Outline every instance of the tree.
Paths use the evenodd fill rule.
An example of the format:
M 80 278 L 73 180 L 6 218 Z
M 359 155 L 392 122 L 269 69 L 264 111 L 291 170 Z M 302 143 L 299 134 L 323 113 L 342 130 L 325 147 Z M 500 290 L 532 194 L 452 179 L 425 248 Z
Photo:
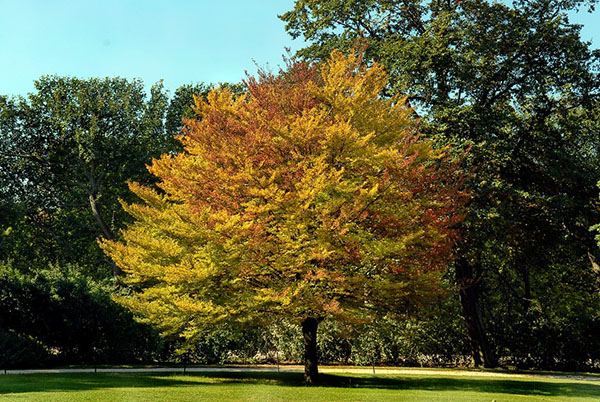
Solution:
M 209 92 L 207 103 L 197 96 L 195 108 L 201 120 L 186 120 L 187 133 L 179 137 L 185 152 L 154 159 L 148 170 L 159 178 L 160 192 L 132 181 L 128 186 L 143 202 L 122 205 L 136 220 L 122 232 L 122 241 L 102 240 L 102 248 L 127 274 L 123 280 L 133 286 L 132 295 L 117 300 L 159 327 L 164 334 L 180 334 L 192 343 L 212 328 L 228 323 L 263 324 L 287 317 L 301 324 L 305 346 L 305 380 L 313 383 L 318 377 L 316 341 L 318 324 L 326 318 L 351 324 L 366 323 L 378 316 L 408 313 L 431 300 L 439 290 L 439 271 L 449 263 L 467 194 L 461 191 L 462 177 L 456 164 L 451 162 L 446 149 L 434 149 L 431 143 L 418 138 L 411 112 L 400 95 L 386 100 L 378 96 L 388 78 L 380 65 L 363 68 L 358 57 L 333 52 L 330 60 L 320 66 L 294 62 L 277 76 L 265 73 L 246 81 L 248 93 L 236 98 L 228 88 Z
M 593 313 L 600 305 L 593 289 L 587 252 L 594 252 L 593 238 L 586 228 L 600 219 L 593 202 L 595 182 L 600 175 L 598 108 L 600 89 L 598 72 L 600 54 L 580 39 L 580 27 L 569 22 L 567 14 L 585 2 L 577 1 L 519 1 L 511 5 L 500 2 L 477 1 L 297 0 L 293 9 L 281 16 L 293 38 L 301 36 L 310 44 L 298 54 L 309 60 L 323 59 L 332 48 L 349 49 L 358 42 L 366 43 L 365 58 L 383 64 L 392 76 L 382 94 L 406 93 L 411 104 L 423 115 L 421 130 L 427 138 L 473 146 L 464 164 L 474 171 L 469 184 L 473 191 L 473 200 L 463 226 L 465 236 L 456 251 L 459 257 L 452 267 L 461 301 L 476 365 L 496 366 L 496 354 L 527 359 L 533 354 L 549 368 L 557 360 L 570 359 L 570 350 L 591 348 L 579 331 L 593 328 L 598 319 L 595 314 L 573 317 L 573 309 L 563 308 L 562 298 L 567 294 L 573 306 L 588 306 Z M 580 322 L 584 329 L 565 328 L 563 322 Z
M 151 178 L 145 169 L 145 163 L 152 157 L 171 150 L 171 136 L 166 135 L 163 125 L 168 99 L 161 82 L 153 86 L 148 98 L 141 81 L 129 81 L 121 78 L 91 79 L 84 80 L 70 77 L 44 76 L 35 82 L 36 91 L 25 98 L 0 98 L 0 192 L 2 196 L 0 208 L 22 217 L 22 225 L 14 225 L 20 219 L 13 219 L 13 238 L 27 238 L 31 243 L 15 250 L 15 255 L 2 257 L 22 259 L 31 252 L 23 249 L 44 247 L 39 253 L 43 263 L 59 261 L 91 266 L 95 271 L 105 258 L 94 241 L 100 235 L 111 240 L 125 218 L 118 203 L 118 197 L 127 198 L 129 194 L 124 182 L 129 179 L 148 183 Z M 104 272 L 93 272 L 98 277 L 104 277 Z M 114 275 L 119 272 L 113 265 Z

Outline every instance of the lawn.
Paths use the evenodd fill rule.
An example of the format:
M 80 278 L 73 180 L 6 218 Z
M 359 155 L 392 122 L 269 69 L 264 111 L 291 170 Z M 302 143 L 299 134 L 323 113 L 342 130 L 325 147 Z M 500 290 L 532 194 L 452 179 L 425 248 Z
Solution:
M 302 373 L 254 373 L 209 373 L 182 375 L 165 374 L 113 373 L 0 375 L 0 400 L 19 401 L 181 401 L 201 400 L 260 401 L 387 401 L 394 400 L 415 401 L 600 401 L 600 381 L 594 381 L 518 378 L 480 378 L 444 375 L 369 375 L 365 374 L 323 375 L 323 385 L 310 387 L 302 385 Z

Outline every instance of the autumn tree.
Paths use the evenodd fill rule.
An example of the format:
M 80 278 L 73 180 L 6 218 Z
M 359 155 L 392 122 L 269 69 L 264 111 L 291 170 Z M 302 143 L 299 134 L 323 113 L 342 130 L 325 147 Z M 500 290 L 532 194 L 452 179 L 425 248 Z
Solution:
M 122 205 L 136 220 L 122 232 L 122 240 L 102 240 L 103 249 L 126 274 L 124 281 L 133 286 L 131 295 L 117 299 L 166 334 L 180 334 L 191 344 L 212 328 L 229 323 L 257 325 L 286 317 L 301 324 L 305 345 L 305 380 L 312 383 L 318 378 L 316 341 L 318 324 L 327 318 L 351 325 L 367 323 L 379 316 L 410 313 L 439 293 L 439 273 L 449 262 L 468 195 L 461 190 L 462 176 L 445 149 L 435 149 L 430 142 L 420 139 L 404 97 L 380 98 L 380 93 L 388 79 L 381 65 L 362 66 L 360 57 L 347 56 L 335 50 L 324 64 L 292 63 L 277 75 L 263 73 L 247 80 L 247 93 L 236 98 L 228 88 L 210 91 L 207 102 L 196 96 L 194 108 L 200 119 L 186 120 L 186 133 L 179 137 L 185 151 L 153 160 L 149 170 L 158 177 L 161 192 L 132 181 L 129 186 L 142 202 Z

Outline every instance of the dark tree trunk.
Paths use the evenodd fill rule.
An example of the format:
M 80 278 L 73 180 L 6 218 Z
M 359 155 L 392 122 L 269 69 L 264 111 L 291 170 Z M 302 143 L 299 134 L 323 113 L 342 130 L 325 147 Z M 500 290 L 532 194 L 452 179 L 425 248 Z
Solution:
M 304 350 L 305 370 L 304 377 L 306 383 L 314 383 L 318 382 L 318 365 L 317 342 L 317 336 L 318 320 L 314 318 L 306 318 L 302 323 L 302 330 L 303 334 L 305 351 Z
M 114 240 L 115 238 L 113 233 L 105 222 L 99 211 L 98 207 L 97 202 L 96 196 L 92 194 L 89 195 L 89 200 L 92 213 L 98 224 L 104 236 L 108 240 Z
M 94 216 L 105 239 L 110 240 L 114 240 L 115 236 L 111 229 L 102 216 L 98 207 L 98 199 L 100 187 L 100 183 L 102 180 L 103 174 L 98 175 L 94 161 L 93 160 L 89 166 L 82 162 L 84 172 L 88 180 L 88 185 L 77 181 L 73 184 L 83 189 L 88 193 L 88 198 L 93 216 Z M 123 271 L 109 258 L 109 263 L 112 268 L 114 278 L 117 279 L 119 275 L 123 275 Z
M 458 285 L 460 300 L 470 342 L 473 359 L 476 367 L 482 367 L 491 368 L 497 366 L 496 358 L 492 352 L 484 329 L 479 307 L 480 277 L 475 278 L 473 274 L 473 267 L 463 259 L 456 260 L 456 278 Z
M 89 197 L 90 206 L 93 214 L 104 236 L 108 240 L 114 240 L 115 236 L 108 226 L 105 222 L 99 211 L 95 194 L 90 194 Z M 109 262 L 112 268 L 113 273 L 113 277 L 116 278 L 124 273 L 110 258 Z

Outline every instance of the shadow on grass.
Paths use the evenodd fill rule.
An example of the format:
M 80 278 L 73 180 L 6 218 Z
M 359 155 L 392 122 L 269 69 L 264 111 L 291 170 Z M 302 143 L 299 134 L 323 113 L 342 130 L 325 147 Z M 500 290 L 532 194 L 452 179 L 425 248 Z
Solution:
M 168 374 L 117 373 L 113 374 L 105 373 L 90 374 L 86 373 L 60 374 L 36 374 L 0 376 L 0 394 L 34 392 L 81 391 L 114 388 L 142 388 L 165 387 L 264 385 L 291 387 L 304 387 L 302 373 L 263 373 L 259 372 L 237 373 L 214 372 L 189 374 L 185 376 Z M 316 387 L 325 387 L 367 389 L 446 391 L 455 391 L 520 395 L 574 397 L 600 397 L 600 384 L 579 382 L 515 379 L 466 378 L 437 376 L 376 376 L 360 375 L 352 376 L 321 374 L 321 383 Z

